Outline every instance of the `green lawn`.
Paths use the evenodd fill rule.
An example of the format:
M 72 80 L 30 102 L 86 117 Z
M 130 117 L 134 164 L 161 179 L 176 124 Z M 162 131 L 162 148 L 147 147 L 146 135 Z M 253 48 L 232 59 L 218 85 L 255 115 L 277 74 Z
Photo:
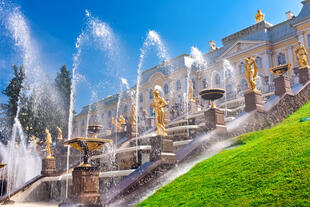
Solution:
M 236 138 L 237 142 L 243 143 L 241 146 L 230 150 L 226 150 L 216 155 L 211 158 L 199 163 L 187 173 L 160 189 L 153 195 L 137 206 L 167 206 L 171 207 L 180 206 L 188 206 L 192 207 L 199 206 L 310 206 L 310 121 L 300 123 L 299 119 L 310 115 L 310 101 L 299 110 L 281 123 L 272 128 L 260 131 L 249 133 Z

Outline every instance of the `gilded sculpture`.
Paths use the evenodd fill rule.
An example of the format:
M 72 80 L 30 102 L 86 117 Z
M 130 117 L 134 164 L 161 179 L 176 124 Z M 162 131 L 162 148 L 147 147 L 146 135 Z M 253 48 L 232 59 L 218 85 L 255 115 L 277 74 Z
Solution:
M 126 123 L 126 121 L 123 115 L 120 115 L 118 119 L 118 121 L 121 125 L 125 125 Z
M 36 138 L 33 134 L 30 138 L 30 141 L 33 142 L 33 143 L 36 147 L 37 143 Z
M 191 79 L 189 82 L 189 89 L 188 100 L 194 102 L 195 102 L 194 98 L 193 97 L 194 88 L 193 87 L 193 83 Z
M 57 126 L 56 128 L 58 132 L 57 139 L 58 140 L 62 140 L 63 139 L 62 134 L 62 130 Z
M 130 111 L 130 121 L 131 125 L 136 125 L 136 108 L 134 104 L 132 104 Z
M 48 129 L 45 129 L 46 137 L 45 141 L 46 145 L 45 150 L 46 148 L 47 156 L 44 158 L 52 159 L 53 157 L 51 151 L 52 137 Z
M 153 90 L 153 96 L 154 94 L 153 100 L 150 104 L 150 106 L 154 108 L 155 114 L 155 122 L 157 129 L 157 134 L 160 135 L 167 135 L 164 122 L 164 117 L 165 113 L 164 108 L 168 106 L 168 104 L 170 103 L 160 96 L 159 91 L 156 89 Z
M 297 42 L 298 46 L 296 50 L 295 51 L 296 56 L 300 66 L 300 68 L 310 68 L 308 60 L 308 53 L 306 49 L 303 44 L 299 41 Z
M 256 82 L 255 82 L 257 75 L 258 70 L 257 65 L 255 61 L 254 57 L 249 57 L 245 59 L 245 75 L 247 80 L 249 84 L 250 91 L 259 92 L 260 92 L 256 87 Z
M 261 11 L 262 10 L 258 10 L 255 16 L 255 19 L 257 23 L 263 21 L 265 16 Z
M 120 123 L 119 124 L 118 120 L 113 117 L 112 118 L 112 123 L 115 127 L 118 132 L 121 131 L 122 127 Z

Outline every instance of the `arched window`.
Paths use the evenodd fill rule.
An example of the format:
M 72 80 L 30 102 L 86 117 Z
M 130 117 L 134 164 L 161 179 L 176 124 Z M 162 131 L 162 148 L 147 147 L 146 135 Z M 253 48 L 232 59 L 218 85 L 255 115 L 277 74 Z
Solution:
M 215 84 L 218 85 L 220 84 L 221 79 L 219 74 L 216 74 L 215 79 Z
M 277 57 L 278 65 L 286 64 L 286 58 L 285 54 L 281 52 L 282 53 L 279 53 Z
M 193 89 L 196 89 L 196 83 L 194 79 L 192 79 L 193 87 Z
M 245 64 L 242 62 L 241 62 L 238 67 L 238 70 L 240 75 L 245 73 Z
M 180 90 L 181 88 L 181 81 L 179 80 L 177 80 L 176 85 L 176 90 Z
M 255 61 L 257 65 L 257 67 L 260 68 L 258 69 L 263 68 L 262 62 L 262 58 L 258 56 L 255 58 Z
M 154 90 L 150 89 L 149 94 L 149 99 L 153 99 L 153 91 Z
M 140 93 L 139 96 L 139 102 L 142 103 L 143 101 L 143 94 Z
M 248 89 L 248 82 L 244 79 L 242 79 L 240 83 L 241 90 L 244 91 Z
M 104 119 L 104 113 L 101 114 L 101 119 Z
M 108 116 L 110 119 L 111 115 L 111 111 L 108 111 Z
M 165 84 L 164 87 L 164 93 L 167 94 L 169 93 L 169 89 L 168 84 Z
M 127 113 L 128 109 L 128 106 L 126 104 L 124 107 L 124 111 L 122 112 Z

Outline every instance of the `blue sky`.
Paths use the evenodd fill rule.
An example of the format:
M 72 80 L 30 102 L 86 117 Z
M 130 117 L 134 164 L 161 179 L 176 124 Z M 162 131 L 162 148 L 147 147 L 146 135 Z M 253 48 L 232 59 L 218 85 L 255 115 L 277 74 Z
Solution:
M 240 30 L 255 23 L 254 18 L 257 9 L 261 9 L 265 15 L 265 20 L 275 25 L 286 19 L 285 12 L 291 9 L 297 16 L 302 6 L 299 0 L 263 0 L 257 1 L 235 0 L 212 1 L 208 0 L 152 0 L 134 0 L 130 1 L 112 0 L 94 0 L 90 1 L 72 0 L 61 1 L 57 0 L 16 0 L 11 2 L 18 6 L 25 17 L 31 29 L 31 34 L 39 49 L 44 67 L 50 76 L 54 78 L 58 69 L 65 63 L 71 71 L 72 67 L 72 56 L 76 52 L 74 46 L 77 37 L 86 23 L 85 9 L 89 10 L 93 16 L 107 23 L 112 29 L 118 41 L 121 51 L 121 58 L 122 76 L 127 79 L 131 87 L 136 80 L 137 68 L 139 57 L 139 52 L 148 31 L 153 30 L 157 31 L 163 40 L 171 57 L 177 56 L 183 53 L 189 53 L 192 45 L 204 52 L 208 52 L 208 41 L 213 40 L 217 41 L 217 46 L 221 46 L 220 40 L 224 37 Z M 101 81 L 107 83 L 100 91 L 95 99 L 115 93 L 119 88 L 119 83 L 116 77 L 111 78 L 111 74 L 107 75 L 106 59 L 104 53 L 90 47 L 85 49 L 84 55 L 81 56 L 81 65 L 79 71 L 94 85 Z M 8 67 L 17 62 L 14 49 L 7 37 L 2 35 L 0 39 L 0 90 L 4 88 L 10 77 Z M 90 94 L 87 85 L 82 83 L 78 88 L 77 101 L 77 108 L 90 103 Z M 156 65 L 158 61 L 153 53 L 149 53 L 144 69 Z M 0 96 L 0 102 L 5 101 L 5 97 Z

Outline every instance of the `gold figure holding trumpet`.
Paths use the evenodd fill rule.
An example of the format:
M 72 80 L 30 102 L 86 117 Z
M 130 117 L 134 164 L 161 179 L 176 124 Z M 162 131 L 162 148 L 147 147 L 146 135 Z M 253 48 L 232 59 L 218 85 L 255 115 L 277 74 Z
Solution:
M 257 65 L 253 56 L 245 59 L 245 74 L 247 81 L 248 81 L 250 90 L 248 91 L 259 92 L 260 92 L 256 87 L 256 82 L 255 82 L 257 75 L 258 70 Z
M 134 104 L 132 104 L 130 111 L 130 121 L 131 125 L 136 125 L 136 108 Z
M 168 104 L 170 103 L 160 96 L 159 91 L 156 89 L 154 89 L 153 92 L 154 97 L 152 103 L 151 101 L 150 106 L 154 108 L 155 114 L 155 122 L 157 129 L 157 134 L 160 135 L 167 135 L 164 122 L 164 117 L 165 113 L 164 108 L 168 106 Z
M 60 128 L 60 127 L 57 126 L 56 128 L 58 132 L 57 140 L 59 140 L 57 141 L 63 140 L 62 131 Z
M 45 129 L 46 137 L 45 141 L 46 145 L 45 150 L 46 148 L 47 156 L 45 158 L 49 159 L 53 159 L 54 157 L 52 155 L 51 151 L 52 137 L 48 129 Z
M 296 50 L 295 51 L 296 56 L 300 66 L 300 68 L 310 68 L 308 60 L 308 53 L 306 49 L 303 44 L 299 41 L 297 42 L 298 46 Z

